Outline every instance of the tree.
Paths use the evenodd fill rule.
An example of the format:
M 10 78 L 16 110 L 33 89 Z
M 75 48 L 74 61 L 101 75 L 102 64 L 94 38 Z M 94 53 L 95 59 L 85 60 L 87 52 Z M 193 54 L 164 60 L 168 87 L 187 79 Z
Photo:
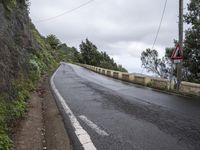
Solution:
M 96 46 L 91 42 L 87 39 L 85 40 L 87 41 L 81 43 L 80 45 L 80 49 L 82 58 L 81 62 L 87 64 L 96 66 L 108 69 L 111 69 L 119 71 L 127 72 L 127 70 L 120 65 L 119 66 L 114 62 L 113 58 L 109 58 L 111 57 L 105 52 L 99 52 Z
M 55 53 L 54 51 L 54 54 L 57 54 L 58 60 L 59 61 L 66 61 L 72 63 L 76 63 L 74 62 L 79 63 L 81 62 L 81 58 L 80 51 L 79 53 L 75 47 L 69 47 L 65 44 L 60 44 L 57 49 Z
M 188 81 L 200 83 L 200 0 L 191 0 L 187 7 L 188 11 L 188 13 L 183 17 L 185 18 L 185 22 L 190 25 L 190 28 L 186 30 L 185 34 L 184 49 L 184 60 L 183 65 L 185 68 L 183 69 L 187 71 L 187 73 L 185 79 L 186 80 Z
M 118 70 L 119 71 L 124 72 L 128 72 L 127 71 L 126 69 L 121 66 L 123 65 L 119 65 L 117 66 Z
M 143 67 L 149 72 L 155 73 L 157 75 L 162 78 L 169 78 L 170 74 L 170 61 L 168 57 L 166 57 L 158 58 L 158 52 L 156 50 L 146 49 L 146 51 L 143 51 L 141 55 L 142 67 Z
M 73 54 L 73 61 L 76 62 L 80 63 L 82 59 L 81 56 L 80 52 L 74 47 L 72 47 L 71 50 Z
M 49 43 L 52 48 L 53 49 L 57 49 L 58 47 L 61 43 L 60 41 L 55 35 L 51 34 L 52 35 L 48 35 L 46 39 L 48 43 Z
M 80 49 L 82 56 L 83 62 L 90 65 L 97 65 L 97 61 L 95 56 L 98 55 L 97 48 L 94 44 L 87 39 L 86 38 L 86 42 L 81 41 L 83 42 L 80 44 Z

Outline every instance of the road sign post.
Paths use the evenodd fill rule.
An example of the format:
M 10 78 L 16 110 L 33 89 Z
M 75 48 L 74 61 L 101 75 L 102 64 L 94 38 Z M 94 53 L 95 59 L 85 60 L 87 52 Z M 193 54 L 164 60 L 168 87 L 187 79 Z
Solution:
M 182 49 L 179 43 L 177 43 L 175 49 L 174 48 L 173 52 L 171 56 L 171 59 L 176 60 L 182 60 L 183 58 L 182 52 L 183 54 Z
M 183 50 L 182 52 L 183 46 L 183 0 L 179 0 L 179 41 L 181 52 L 182 57 L 183 55 Z M 181 80 L 182 76 L 182 62 L 181 62 L 177 64 L 177 90 L 181 89 L 180 88 L 181 81 L 182 79 Z
M 174 48 L 173 52 L 171 56 L 172 61 L 173 59 L 174 64 L 176 64 L 177 70 L 177 90 L 179 90 L 181 79 L 181 67 L 180 69 L 183 58 L 183 54 L 182 49 L 179 43 L 177 43 L 175 49 Z

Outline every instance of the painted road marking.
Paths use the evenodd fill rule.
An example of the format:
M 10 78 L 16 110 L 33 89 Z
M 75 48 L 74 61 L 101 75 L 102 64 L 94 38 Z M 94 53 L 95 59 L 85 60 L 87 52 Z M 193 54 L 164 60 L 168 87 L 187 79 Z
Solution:
M 86 116 L 82 115 L 80 115 L 79 118 L 84 122 L 97 133 L 102 136 L 109 136 L 109 134 L 103 130 L 99 128 L 96 124 L 89 120 Z
M 96 150 L 96 148 L 93 143 L 89 135 L 82 127 L 73 113 L 67 104 L 64 99 L 58 91 L 58 90 L 55 85 L 54 80 L 55 76 L 58 71 L 60 67 L 59 67 L 52 76 L 50 82 L 51 86 L 53 90 L 53 91 L 61 104 L 66 114 L 67 115 L 68 115 L 72 125 L 74 127 L 75 131 L 75 133 L 77 137 L 82 145 L 84 150 Z

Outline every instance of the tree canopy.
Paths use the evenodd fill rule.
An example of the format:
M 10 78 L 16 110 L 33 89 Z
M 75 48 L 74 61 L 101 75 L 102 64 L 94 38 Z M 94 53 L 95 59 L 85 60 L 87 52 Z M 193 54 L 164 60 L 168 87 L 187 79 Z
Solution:
M 196 82 L 200 83 L 200 0 L 191 0 L 187 7 L 188 11 L 188 13 L 184 16 L 185 20 L 186 23 L 190 25 L 190 28 L 186 30 L 185 34 L 184 49 L 184 60 L 183 64 L 185 71 L 186 75 L 185 76 L 185 80 L 189 81 Z
M 87 39 L 84 41 L 82 41 L 79 47 L 80 47 L 80 52 L 74 47 L 70 47 L 65 44 L 66 43 L 61 43 L 59 39 L 54 35 L 48 35 L 46 38 L 46 40 L 54 51 L 54 55 L 57 61 L 66 61 L 72 63 L 82 63 L 90 65 L 92 65 L 104 68 L 118 71 L 127 72 L 127 70 L 120 65 L 117 65 L 114 61 L 114 59 L 109 56 L 106 52 L 99 52 L 96 46 L 92 42 Z
M 62 43 L 60 41 L 55 35 L 51 34 L 52 35 L 48 35 L 46 39 L 47 41 L 53 49 L 55 49 Z
M 156 50 L 146 49 L 146 51 L 143 51 L 141 55 L 142 67 L 143 67 L 149 72 L 155 73 L 157 75 L 162 78 L 168 78 L 170 75 L 170 59 L 169 61 L 168 57 L 164 57 L 160 58 L 158 56 L 158 52 Z
M 82 57 L 82 61 L 80 62 L 87 64 L 97 66 L 108 69 L 116 70 L 118 71 L 127 72 L 127 70 L 120 65 L 118 65 L 114 62 L 113 58 L 109 58 L 111 57 L 105 52 L 99 52 L 97 48 L 92 42 L 87 39 L 85 40 L 87 41 L 81 43 L 80 45 L 80 49 Z

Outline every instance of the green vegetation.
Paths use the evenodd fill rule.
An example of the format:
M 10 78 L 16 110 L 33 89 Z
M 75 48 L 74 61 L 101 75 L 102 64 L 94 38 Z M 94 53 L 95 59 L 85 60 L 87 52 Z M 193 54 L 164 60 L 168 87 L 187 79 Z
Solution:
M 12 10 L 15 6 L 16 8 L 17 2 L 16 0 L 2 0 L 2 2 L 4 6 L 4 9 L 5 7 L 7 11 L 12 11 Z
M 12 127 L 16 119 L 22 117 L 25 111 L 26 107 L 26 99 L 28 98 L 29 94 L 30 91 L 33 90 L 34 86 L 32 84 L 31 80 L 26 79 L 26 80 L 21 78 L 21 79 L 16 80 L 11 82 L 10 88 L 8 91 L 8 93 L 1 93 L 0 96 L 0 139 L 0 149 L 5 150 L 13 149 L 12 148 L 12 142 L 9 138 L 8 135 L 10 127 Z
M 184 71 L 185 80 L 192 82 L 200 83 L 200 1 L 198 0 L 191 0 L 189 4 L 188 5 L 188 11 L 186 15 L 185 16 L 185 22 L 190 25 L 190 28 L 186 30 L 185 34 L 184 49 L 184 62 L 183 64 L 184 68 L 183 72 Z
M 127 72 L 127 70 L 120 65 L 118 65 L 114 62 L 113 58 L 109 58 L 111 57 L 105 52 L 100 52 L 98 51 L 96 46 L 91 42 L 87 39 L 86 40 L 86 41 L 81 43 L 80 46 L 81 55 L 81 59 L 80 62 L 83 63 L 90 65 L 101 67 L 107 69 L 115 70 L 118 71 Z
M 59 53 L 58 49 L 53 49 L 49 43 L 48 43 L 46 38 L 41 36 L 38 31 L 37 31 L 33 25 L 31 25 L 31 27 L 33 38 L 35 43 L 37 43 L 37 49 L 33 49 L 31 53 L 28 54 L 25 59 L 26 61 L 23 66 L 21 66 L 20 70 L 16 78 L 10 82 L 10 84 L 6 92 L 1 92 L 0 95 L 0 150 L 8 150 L 13 149 L 12 142 L 10 138 L 9 137 L 9 132 L 16 120 L 17 119 L 23 116 L 26 109 L 26 102 L 29 96 L 30 92 L 34 90 L 35 87 L 37 82 L 41 77 L 42 75 L 51 70 L 55 68 L 63 58 L 61 56 L 58 59 L 56 54 L 55 56 L 54 53 L 58 54 Z
M 142 66 L 149 72 L 152 72 L 159 76 L 159 77 L 164 78 L 169 78 L 170 74 L 170 65 L 171 61 L 170 61 L 169 57 L 165 56 L 161 58 L 158 57 L 158 52 L 156 50 L 146 49 L 146 51 L 143 51 L 141 55 Z
M 57 51 L 58 55 L 58 59 L 66 62 L 73 63 L 79 63 L 81 59 L 81 55 L 77 50 L 75 47 L 69 47 L 65 44 L 61 44 L 61 46 L 60 44 Z
M 107 69 L 115 70 L 118 71 L 127 72 L 127 70 L 120 65 L 117 65 L 111 57 L 105 52 L 99 52 L 97 48 L 92 42 L 87 39 L 86 40 L 86 41 L 81 43 L 80 46 L 80 52 L 74 47 L 68 47 L 65 43 L 61 43 L 59 39 L 54 35 L 50 35 L 48 36 L 47 36 L 46 40 L 54 51 L 54 54 L 53 54 L 55 57 L 57 62 L 62 60 L 70 63 L 82 63 L 95 66 L 101 67 Z
M 0 150 L 9 150 L 13 148 L 12 146 L 12 142 L 9 137 L 8 135 L 9 131 L 16 119 L 22 117 L 26 109 L 26 100 L 28 99 L 29 95 L 30 92 L 33 91 L 37 82 L 44 73 L 54 68 L 58 64 L 55 60 L 55 59 L 51 53 L 53 50 L 50 46 L 46 41 L 46 39 L 39 34 L 36 29 L 32 25 L 32 31 L 34 38 L 38 44 L 38 48 L 34 53 L 29 55 L 29 59 L 25 60 L 27 61 L 24 67 L 20 69 L 20 71 L 17 76 L 15 80 L 11 81 L 9 88 L 7 91 L 8 92 L 0 93 Z
M 20 8 L 24 8 L 23 7 L 27 9 L 27 10 L 30 8 L 28 8 L 30 4 L 29 0 L 0 0 L 0 3 L 2 3 L 6 11 L 6 17 L 9 18 L 10 18 L 10 15 L 14 9 L 15 10 L 19 5 Z
M 61 43 L 59 39 L 54 35 L 48 35 L 46 39 L 46 40 L 50 45 L 52 48 L 53 49 L 57 49 L 58 47 Z

